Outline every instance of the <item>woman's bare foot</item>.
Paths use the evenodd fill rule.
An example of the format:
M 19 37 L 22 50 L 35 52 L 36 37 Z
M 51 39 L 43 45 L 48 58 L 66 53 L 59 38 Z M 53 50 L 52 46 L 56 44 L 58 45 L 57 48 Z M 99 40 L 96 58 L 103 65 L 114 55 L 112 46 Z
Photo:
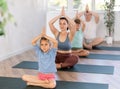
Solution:
M 57 63 L 56 66 L 57 69 L 61 69 L 61 63 Z

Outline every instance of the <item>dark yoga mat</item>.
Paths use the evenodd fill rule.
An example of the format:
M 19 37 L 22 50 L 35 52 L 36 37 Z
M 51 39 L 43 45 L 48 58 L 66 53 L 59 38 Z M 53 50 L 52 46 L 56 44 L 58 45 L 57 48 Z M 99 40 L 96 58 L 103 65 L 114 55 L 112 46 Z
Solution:
M 119 61 L 120 61 L 120 55 L 116 55 L 108 54 L 97 54 L 89 53 L 91 54 L 86 57 L 79 57 L 82 58 L 95 59 L 106 60 Z
M 73 68 L 67 69 L 61 69 L 57 71 L 63 71 L 76 72 L 88 73 L 92 73 L 105 74 L 113 74 L 114 70 L 114 67 L 112 66 L 107 66 L 93 65 L 80 64 L 76 64 Z M 37 71 L 38 67 L 38 63 L 36 62 L 26 61 L 24 61 L 12 67 L 15 68 L 29 69 L 36 69 Z
M 57 81 L 57 85 L 55 89 L 108 89 L 108 84 L 93 83 L 74 82 L 70 81 L 69 82 L 67 81 Z M 0 89 L 45 89 L 40 87 L 34 86 L 26 86 L 25 82 L 20 79 L 21 78 L 16 78 L 4 77 L 0 77 Z
M 120 47 L 115 47 L 103 46 L 95 46 L 97 47 L 93 47 L 93 49 L 98 50 L 103 50 L 116 51 L 120 51 Z

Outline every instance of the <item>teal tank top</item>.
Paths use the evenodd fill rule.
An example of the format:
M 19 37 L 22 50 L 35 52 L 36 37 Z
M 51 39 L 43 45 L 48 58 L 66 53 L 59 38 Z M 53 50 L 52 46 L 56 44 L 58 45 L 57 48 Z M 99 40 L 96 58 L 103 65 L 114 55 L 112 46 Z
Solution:
M 83 33 L 81 28 L 80 30 L 76 31 L 76 32 L 73 39 L 72 44 L 72 48 L 83 48 Z

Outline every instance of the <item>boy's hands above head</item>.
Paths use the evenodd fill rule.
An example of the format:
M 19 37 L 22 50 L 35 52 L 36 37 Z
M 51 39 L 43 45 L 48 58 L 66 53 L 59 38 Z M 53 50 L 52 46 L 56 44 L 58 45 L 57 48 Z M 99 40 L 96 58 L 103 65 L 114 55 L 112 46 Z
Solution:
M 78 9 L 76 12 L 76 18 L 79 18 Z

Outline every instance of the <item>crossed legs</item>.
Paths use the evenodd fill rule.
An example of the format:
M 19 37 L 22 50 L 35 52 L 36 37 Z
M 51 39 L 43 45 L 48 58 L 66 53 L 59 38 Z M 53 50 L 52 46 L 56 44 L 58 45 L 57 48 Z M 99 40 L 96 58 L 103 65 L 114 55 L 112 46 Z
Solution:
M 72 54 L 79 56 L 88 56 L 89 55 L 89 51 L 84 49 L 80 49 L 76 50 L 72 50 Z
M 55 88 L 56 86 L 56 81 L 53 79 L 49 80 L 45 79 L 47 80 L 42 80 L 38 79 L 38 76 L 28 75 L 24 75 L 23 74 L 22 79 L 27 82 L 27 85 L 40 86 L 46 88 Z
M 96 38 L 90 41 L 89 43 L 84 40 L 83 44 L 84 46 L 84 48 L 91 49 L 95 46 L 99 45 L 100 44 L 104 41 L 104 39 L 99 37 L 100 38 Z

